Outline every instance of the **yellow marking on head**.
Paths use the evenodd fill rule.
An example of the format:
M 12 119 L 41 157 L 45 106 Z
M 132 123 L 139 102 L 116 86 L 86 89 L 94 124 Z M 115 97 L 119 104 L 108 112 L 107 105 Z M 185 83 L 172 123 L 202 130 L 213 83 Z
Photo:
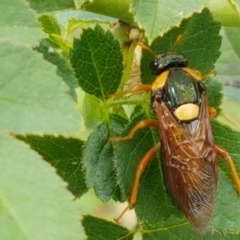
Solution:
M 189 121 L 194 119 L 198 117 L 199 111 L 199 106 L 195 104 L 191 103 L 187 103 L 187 104 L 182 105 L 179 107 L 174 111 L 174 115 L 176 116 L 178 120 L 183 121 Z
M 152 85 L 152 91 L 156 91 L 160 88 L 162 88 L 165 84 L 169 74 L 169 70 L 167 70 L 165 71 L 158 76 L 155 80 Z

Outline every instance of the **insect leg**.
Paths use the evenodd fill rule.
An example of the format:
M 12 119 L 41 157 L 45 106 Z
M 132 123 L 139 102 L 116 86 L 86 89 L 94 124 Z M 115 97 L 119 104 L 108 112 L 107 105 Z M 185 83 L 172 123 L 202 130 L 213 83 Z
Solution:
M 150 84 L 142 84 L 137 86 L 136 86 L 130 89 L 120 92 L 118 92 L 114 94 L 110 94 L 106 96 L 107 98 L 114 97 L 119 97 L 125 95 L 129 93 L 135 94 L 143 91 L 151 91 L 152 89 L 152 85 Z
M 160 151 L 160 143 L 159 143 L 156 145 L 147 152 L 141 160 L 139 164 L 138 165 L 132 190 L 128 205 L 127 206 L 118 217 L 114 219 L 118 224 L 125 213 L 125 212 L 132 208 L 132 206 L 136 203 L 139 186 L 141 176 L 144 171 L 151 160 L 154 156 L 154 155 Z
M 240 179 L 237 172 L 236 167 L 233 161 L 228 152 L 218 146 L 215 145 L 214 148 L 218 155 L 227 160 L 230 168 L 233 179 L 235 183 L 238 194 L 240 195 Z
M 203 78 L 204 79 L 210 76 L 211 75 L 217 76 L 216 75 L 217 73 L 215 69 L 212 69 L 211 71 L 207 73 L 202 76 Z
M 131 130 L 128 135 L 127 135 L 123 137 L 110 137 L 109 140 L 110 142 L 114 142 L 130 140 L 133 139 L 133 138 L 138 130 L 141 129 L 143 129 L 149 127 L 157 127 L 159 126 L 159 122 L 156 120 L 144 119 L 146 120 L 143 120 L 137 123 Z
M 212 107 L 208 107 L 208 111 L 209 113 L 210 119 L 214 119 L 216 117 L 217 113 L 216 109 Z

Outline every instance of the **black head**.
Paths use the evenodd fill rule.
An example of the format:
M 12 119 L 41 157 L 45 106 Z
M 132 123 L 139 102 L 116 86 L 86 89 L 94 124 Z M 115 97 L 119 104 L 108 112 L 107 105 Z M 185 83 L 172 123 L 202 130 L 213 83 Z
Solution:
M 187 60 L 182 54 L 178 54 L 170 52 L 169 53 L 161 54 L 162 55 L 157 55 L 154 60 L 150 62 L 150 69 L 154 75 L 158 75 L 165 71 L 166 70 L 173 67 L 186 67 L 188 64 Z

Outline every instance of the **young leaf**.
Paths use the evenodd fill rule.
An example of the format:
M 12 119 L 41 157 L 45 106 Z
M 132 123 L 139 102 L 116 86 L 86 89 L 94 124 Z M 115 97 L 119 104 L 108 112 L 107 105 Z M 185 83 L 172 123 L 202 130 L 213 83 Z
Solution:
M 103 119 L 104 114 L 103 103 L 101 100 L 92 95 L 86 93 L 84 97 L 83 106 L 83 116 L 84 122 L 86 127 L 90 128 L 94 128 L 98 126 L 101 122 Z
M 75 72 L 78 79 L 79 84 L 87 93 L 92 94 L 99 98 L 104 98 L 106 94 L 110 94 L 115 93 L 120 83 L 123 67 L 123 61 L 119 43 L 113 36 L 110 31 L 105 32 L 101 27 L 97 25 L 94 29 L 84 29 L 80 39 L 75 39 L 73 44 L 73 48 L 70 52 L 70 59 Z
M 61 33 L 61 29 L 59 23 L 58 23 L 56 18 L 54 16 L 48 15 L 41 15 L 39 18 L 39 20 L 41 23 L 45 33 L 50 34 L 55 34 L 60 35 Z

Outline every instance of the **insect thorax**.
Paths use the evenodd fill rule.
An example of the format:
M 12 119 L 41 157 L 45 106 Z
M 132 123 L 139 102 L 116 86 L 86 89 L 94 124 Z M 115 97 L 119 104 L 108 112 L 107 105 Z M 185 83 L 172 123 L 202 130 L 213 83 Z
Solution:
M 163 73 L 168 72 L 164 85 L 155 91 L 152 92 L 152 103 L 154 108 L 157 101 L 159 103 L 165 102 L 169 108 L 171 113 L 173 113 L 178 120 L 181 121 L 187 122 L 197 118 L 199 113 L 199 110 L 201 102 L 202 94 L 205 94 L 205 87 L 200 81 L 195 79 L 192 75 L 184 70 L 185 67 L 187 67 L 187 61 L 185 57 L 181 54 L 168 53 L 166 54 L 158 55 L 155 59 L 150 65 L 152 72 L 157 75 L 162 76 Z

